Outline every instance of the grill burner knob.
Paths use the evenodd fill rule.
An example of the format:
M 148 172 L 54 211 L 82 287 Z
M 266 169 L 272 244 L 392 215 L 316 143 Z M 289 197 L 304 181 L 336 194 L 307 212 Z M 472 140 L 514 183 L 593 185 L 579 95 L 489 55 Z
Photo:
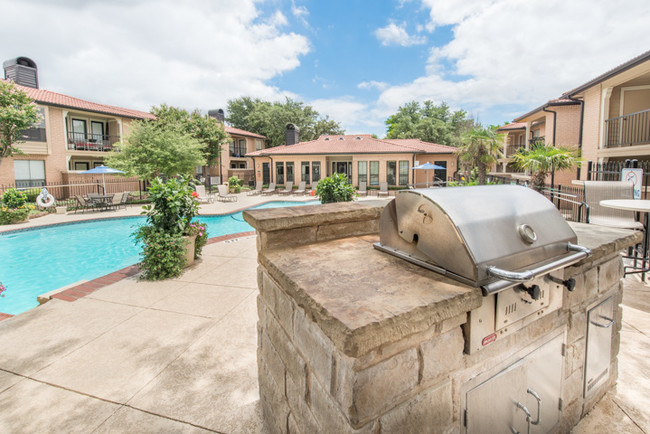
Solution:
M 538 284 L 537 286 L 536 284 L 531 286 L 532 287 L 527 287 L 523 284 L 519 284 L 516 288 L 520 291 L 526 292 L 533 300 L 539 300 L 541 297 L 541 289 Z

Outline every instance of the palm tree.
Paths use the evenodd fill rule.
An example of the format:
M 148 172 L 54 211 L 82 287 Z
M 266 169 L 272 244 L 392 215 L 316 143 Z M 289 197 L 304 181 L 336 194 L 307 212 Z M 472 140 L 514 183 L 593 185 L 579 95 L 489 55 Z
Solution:
M 511 162 L 519 169 L 529 170 L 532 174 L 531 179 L 531 186 L 539 190 L 543 187 L 546 178 L 550 173 L 552 177 L 551 184 L 553 189 L 555 171 L 562 170 L 572 169 L 580 166 L 581 162 L 579 155 L 579 151 L 571 148 L 559 146 L 557 147 L 551 144 L 545 145 L 535 145 L 531 150 L 521 150 L 512 156 Z
M 501 157 L 502 143 L 502 135 L 496 133 L 497 126 L 491 126 L 489 127 L 477 127 L 472 129 L 461 137 L 461 143 L 458 147 L 457 152 L 461 161 L 465 162 L 469 167 L 477 167 L 478 171 L 478 183 L 483 186 L 486 182 L 487 169 Z

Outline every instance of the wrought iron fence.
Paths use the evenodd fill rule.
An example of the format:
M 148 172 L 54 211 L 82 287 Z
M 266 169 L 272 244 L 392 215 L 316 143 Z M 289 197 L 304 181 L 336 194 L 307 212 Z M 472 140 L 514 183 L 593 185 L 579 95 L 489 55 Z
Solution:
M 648 199 L 648 184 L 650 181 L 650 161 L 625 160 L 627 161 L 618 161 L 602 163 L 587 162 L 587 180 L 610 181 L 620 181 L 622 169 L 631 167 L 638 168 L 643 170 L 642 181 L 643 188 L 641 190 L 643 200 L 644 199 Z

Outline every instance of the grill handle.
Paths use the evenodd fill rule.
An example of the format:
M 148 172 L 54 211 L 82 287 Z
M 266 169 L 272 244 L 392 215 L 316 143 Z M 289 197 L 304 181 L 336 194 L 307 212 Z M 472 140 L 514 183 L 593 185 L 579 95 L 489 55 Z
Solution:
M 570 243 L 568 243 L 567 248 L 574 253 L 552 262 L 526 271 L 518 272 L 505 270 L 492 266 L 487 267 L 487 274 L 493 277 L 499 278 L 501 280 L 482 286 L 483 294 L 488 295 L 498 292 L 513 286 L 518 283 L 529 281 L 540 275 L 542 275 L 577 262 L 591 255 L 591 251 L 588 248 Z

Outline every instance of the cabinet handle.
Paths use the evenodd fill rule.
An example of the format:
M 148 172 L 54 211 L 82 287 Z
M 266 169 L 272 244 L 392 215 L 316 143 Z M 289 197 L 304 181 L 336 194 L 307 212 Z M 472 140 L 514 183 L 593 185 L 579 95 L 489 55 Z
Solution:
M 529 388 L 528 387 L 527 392 L 527 393 L 532 395 L 537 401 L 537 419 L 534 421 L 530 421 L 530 423 L 534 425 L 538 425 L 541 421 L 541 407 L 542 401 L 540 397 L 533 389 Z
M 607 317 L 603 315 L 599 315 L 599 317 L 608 321 L 609 321 L 609 323 L 605 325 L 597 323 L 598 322 L 590 321 L 591 325 L 592 324 L 595 326 L 602 328 L 607 328 L 611 327 L 614 323 L 615 322 L 614 319 Z
M 526 419 L 528 428 L 527 429 L 527 433 L 530 434 L 531 430 L 531 414 L 530 412 L 525 405 L 520 402 L 516 402 L 516 407 L 522 410 L 526 415 Z M 514 430 L 511 426 L 511 431 L 515 431 Z

